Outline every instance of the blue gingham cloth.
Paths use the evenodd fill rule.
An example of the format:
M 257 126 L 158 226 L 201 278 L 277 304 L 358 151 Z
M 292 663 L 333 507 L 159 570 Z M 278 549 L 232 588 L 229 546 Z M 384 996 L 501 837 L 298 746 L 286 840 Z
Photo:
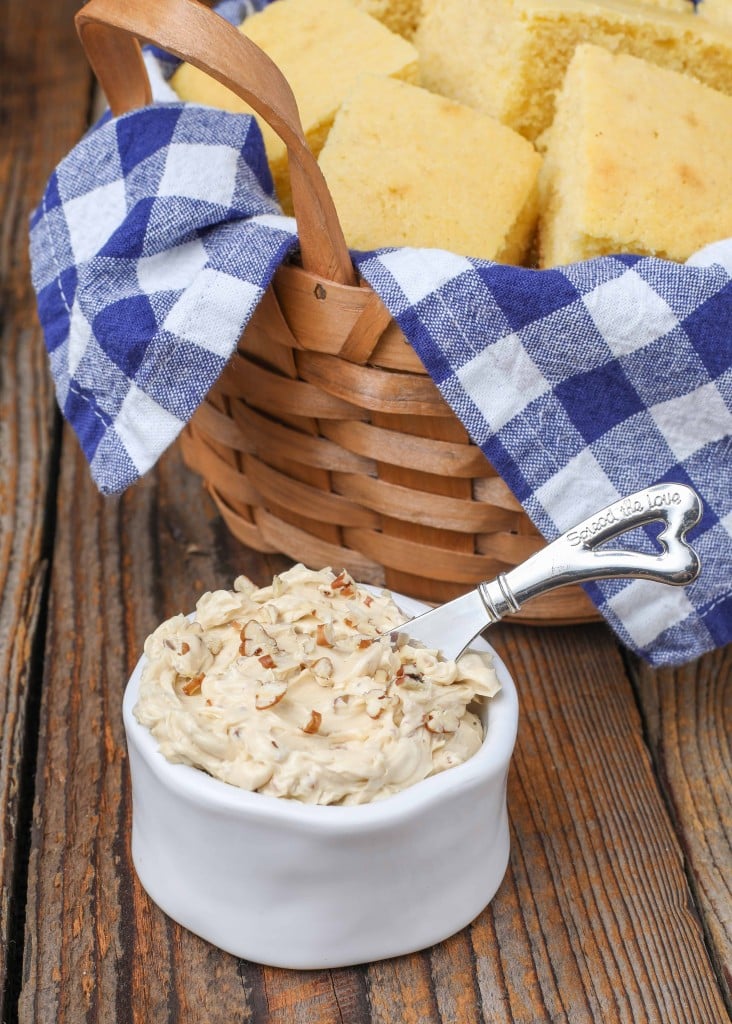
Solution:
M 600 508 L 653 482 L 690 483 L 701 495 L 705 510 L 700 526 L 690 535 L 704 567 L 699 581 L 682 590 L 643 580 L 617 580 L 588 584 L 585 589 L 624 642 L 654 664 L 678 664 L 732 640 L 732 244 L 732 239 L 707 248 L 686 265 L 633 256 L 605 257 L 552 270 L 538 271 L 504 266 L 436 251 L 402 249 L 361 255 L 357 260 L 360 271 L 382 298 L 448 402 L 544 536 L 551 540 Z M 654 550 L 650 533 L 627 541 L 640 550 Z
M 732 640 L 732 240 L 709 247 L 685 265 L 634 256 L 605 257 L 544 272 L 505 266 L 435 250 L 398 249 L 353 254 L 359 270 L 387 305 L 451 407 L 548 540 L 614 500 L 656 481 L 689 482 L 702 496 L 705 515 L 691 537 L 704 565 L 700 579 L 684 590 L 638 580 L 592 583 L 586 590 L 623 642 L 655 665 L 682 663 Z M 158 103 L 118 118 L 105 117 L 58 166 L 30 223 L 33 282 L 60 406 L 79 437 L 95 480 L 104 493 L 120 492 L 146 472 L 178 435 L 223 369 L 277 266 L 297 244 L 296 226 L 276 205 L 259 129 L 253 119 L 174 101 L 165 83 L 166 69 L 148 53 Z M 230 0 L 224 13 L 238 21 L 242 3 Z M 654 546 L 650 531 L 640 542 L 649 550 Z

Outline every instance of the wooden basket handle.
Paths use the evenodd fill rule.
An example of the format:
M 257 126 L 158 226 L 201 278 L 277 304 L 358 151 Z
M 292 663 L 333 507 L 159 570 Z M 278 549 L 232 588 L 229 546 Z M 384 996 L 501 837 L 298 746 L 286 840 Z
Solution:
M 297 222 L 303 266 L 309 271 L 340 283 L 355 284 L 355 274 L 330 192 L 321 171 L 306 142 L 293 92 L 278 68 L 263 51 L 238 30 L 197 0 L 90 0 L 74 17 L 85 53 L 105 93 L 114 116 L 151 103 L 150 86 L 139 41 L 151 43 L 207 73 L 246 101 L 274 130 L 287 146 L 294 212 Z

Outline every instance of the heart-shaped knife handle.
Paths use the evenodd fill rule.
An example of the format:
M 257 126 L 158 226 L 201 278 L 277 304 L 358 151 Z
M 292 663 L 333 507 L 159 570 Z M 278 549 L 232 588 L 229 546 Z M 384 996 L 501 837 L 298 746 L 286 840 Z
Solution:
M 664 483 L 654 485 L 615 502 L 575 526 L 511 571 L 479 585 L 478 589 L 492 622 L 518 610 L 527 600 L 561 586 L 612 577 L 634 577 L 676 585 L 686 585 L 696 578 L 700 570 L 700 559 L 685 539 L 688 531 L 700 520 L 702 510 L 700 498 L 690 486 L 678 483 Z M 656 540 L 662 549 L 655 553 L 603 547 L 605 543 L 632 529 L 659 521 L 666 525 Z

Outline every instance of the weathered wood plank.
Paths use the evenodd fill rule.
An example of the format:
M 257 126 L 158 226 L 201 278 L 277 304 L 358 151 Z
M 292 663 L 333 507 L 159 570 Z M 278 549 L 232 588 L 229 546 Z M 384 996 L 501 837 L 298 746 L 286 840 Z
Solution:
M 128 843 L 130 812 L 120 708 L 122 689 L 147 633 L 164 616 L 192 607 L 199 593 L 244 572 L 263 582 L 286 563 L 237 548 L 210 511 L 196 479 L 182 470 L 176 453 L 120 501 L 98 498 L 72 438 L 65 436 L 51 600 L 28 920 L 26 972 L 20 1022 L 145 1021 L 275 1022 L 279 1024 L 404 1024 L 488 1021 L 500 1024 L 652 1022 L 719 1024 L 724 1012 L 683 873 L 681 854 L 655 781 L 631 687 L 614 644 L 603 627 L 554 630 L 495 628 L 494 640 L 516 675 L 523 703 L 520 736 L 509 785 L 513 840 L 510 870 L 492 905 L 457 937 L 420 954 L 342 971 L 287 972 L 236 961 L 173 924 L 150 902 L 133 876 Z
M 508 786 L 513 843 L 509 871 L 493 902 L 464 933 L 418 957 L 368 967 L 373 1019 L 380 1022 L 483 1021 L 530 1024 L 541 1022 L 674 1022 L 719 1024 L 726 1016 L 684 877 L 681 854 L 652 771 L 632 693 L 615 646 L 604 627 L 557 630 L 535 630 L 503 627 L 494 629 L 492 639 L 514 673 L 520 692 L 522 711 L 517 748 Z
M 343 971 L 287 972 L 236 961 L 171 923 L 148 899 L 134 876 L 129 853 L 130 799 L 120 708 L 123 687 L 146 635 L 163 617 L 192 607 L 198 594 L 245 572 L 264 583 L 285 562 L 246 551 L 232 542 L 175 453 L 122 500 L 106 501 L 97 496 L 73 437 L 66 431 L 62 450 L 28 893 L 23 989 L 18 1011 L 21 1024 L 177 1021 L 379 1024 L 647 1022 L 717 1024 L 727 1017 L 694 905 L 699 908 L 715 965 L 730 994 L 730 653 L 724 651 L 676 673 L 635 672 L 648 737 L 671 808 L 675 834 L 654 775 L 627 675 L 608 633 L 600 627 L 568 630 L 495 629 L 494 640 L 518 677 L 523 719 L 509 786 L 513 844 L 509 871 L 494 901 L 467 930 L 424 953 Z M 0 797 L 5 825 L 0 853 L 0 984 L 6 984 L 10 892 L 17 881 L 18 767 L 22 762 L 31 657 L 44 594 L 43 531 L 53 444 L 53 402 L 35 319 L 25 251 L 26 217 L 51 166 L 83 130 L 90 76 L 72 33 L 73 0 L 50 6 L 6 4 L 3 88 L 0 93 L 5 145 L 0 153 L 0 253 L 4 314 L 0 369 L 0 635 L 0 665 L 8 682 L 1 696 Z M 682 851 L 686 856 L 693 892 L 687 888 Z
M 61 1024 L 90 1020 L 117 1023 L 192 1020 L 237 1022 L 252 1020 L 342 1022 L 365 1005 L 365 988 L 356 971 L 298 975 L 239 963 L 171 922 L 151 904 L 134 875 L 129 852 L 130 808 L 121 707 L 122 691 L 147 635 L 163 617 L 191 608 L 202 591 L 225 584 L 243 571 L 263 583 L 289 562 L 242 550 L 223 530 L 197 479 L 183 469 L 176 453 L 122 500 L 104 500 L 96 493 L 74 439 L 67 430 L 64 440 L 49 620 L 26 933 L 26 958 L 19 1020 L 25 1024 L 52 1020 Z
M 634 662 L 632 668 L 653 759 L 670 807 L 673 820 L 681 841 L 692 891 L 701 914 L 709 949 L 728 1007 L 732 1007 L 732 647 L 728 647 L 681 668 L 652 672 L 643 664 Z
M 719 1024 L 726 1016 L 684 874 L 682 854 L 654 777 L 632 691 L 616 648 L 604 626 L 541 631 L 517 628 L 496 631 L 496 646 L 504 653 L 516 678 L 522 702 L 520 733 L 509 790 L 513 830 L 512 869 L 505 887 L 488 912 L 499 950 L 484 946 L 495 977 L 505 976 L 514 1024 L 542 1021 L 653 1021 Z M 473 928 L 474 943 L 482 931 L 480 920 Z
M 35 312 L 29 269 L 27 221 L 53 165 L 84 128 L 90 75 L 74 46 L 72 16 L 77 3 L 64 0 L 49 7 L 33 0 L 24 4 L 3 4 L 2 83 L 0 90 L 0 123 L 3 129 L 0 156 L 0 677 L 0 813 L 3 823 L 0 845 L 0 997 L 2 1020 L 6 1019 L 16 995 L 16 941 L 12 931 L 22 917 L 21 886 L 24 869 L 24 830 L 29 823 L 24 804 L 32 799 L 32 763 L 25 764 L 34 744 L 26 745 L 29 707 L 33 707 L 32 691 L 38 686 L 35 642 L 42 613 L 47 566 L 44 548 L 48 496 L 54 459 L 56 425 L 53 395 Z M 62 82 L 66 103 L 60 106 L 56 99 Z

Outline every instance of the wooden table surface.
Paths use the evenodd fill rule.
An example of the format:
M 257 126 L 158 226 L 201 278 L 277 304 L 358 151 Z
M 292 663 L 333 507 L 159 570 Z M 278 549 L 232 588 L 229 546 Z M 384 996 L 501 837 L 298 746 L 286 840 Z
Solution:
M 406 1024 L 675 1022 L 722 1024 L 732 1004 L 732 743 L 732 651 L 726 648 L 678 671 L 651 671 L 623 652 L 605 626 L 556 628 L 496 627 L 490 637 L 517 680 L 521 703 L 520 733 L 508 783 L 512 846 L 508 872 L 493 902 L 470 926 L 449 940 L 417 955 L 340 970 L 295 973 L 236 960 L 175 925 L 145 896 L 129 860 L 130 794 L 121 712 L 122 690 L 148 632 L 164 617 L 192 607 L 202 590 L 228 585 L 242 571 L 262 584 L 288 562 L 245 550 L 230 538 L 196 478 L 184 468 L 176 450 L 119 501 L 99 497 L 75 439 L 56 414 L 29 277 L 26 220 L 53 166 L 86 129 L 93 83 L 72 28 L 75 1 L 4 0 L 0 167 L 0 305 L 0 672 L 2 843 L 0 850 L 0 996 L 3 1022 L 79 1024 L 83 1022 L 289 1022 Z

